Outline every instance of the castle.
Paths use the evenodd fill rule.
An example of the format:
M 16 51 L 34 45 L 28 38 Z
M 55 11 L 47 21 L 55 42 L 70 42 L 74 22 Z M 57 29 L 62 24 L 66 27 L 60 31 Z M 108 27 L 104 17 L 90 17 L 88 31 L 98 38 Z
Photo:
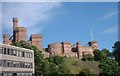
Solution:
M 28 40 L 30 44 L 35 46 L 38 47 L 39 51 L 40 49 L 44 55 L 44 57 L 48 57 L 52 55 L 56 55 L 68 57 L 76 57 L 81 58 L 86 54 L 92 54 L 90 55 L 94 56 L 93 51 L 96 49 L 98 49 L 98 45 L 97 41 L 90 41 L 88 42 L 88 46 L 81 46 L 80 42 L 76 42 L 76 43 L 75 45 L 71 45 L 71 43 L 69 42 L 65 42 L 55 43 L 49 44 L 47 48 L 43 48 L 42 45 L 42 34 L 33 34 L 29 37 L 31 38 Z M 19 18 L 15 17 L 13 19 L 13 36 L 12 34 L 11 38 L 9 34 L 4 34 L 3 37 L 3 43 L 6 44 L 11 44 L 15 42 L 18 42 L 22 40 L 27 41 L 26 38 L 26 27 L 19 27 L 18 24 L 18 19 Z

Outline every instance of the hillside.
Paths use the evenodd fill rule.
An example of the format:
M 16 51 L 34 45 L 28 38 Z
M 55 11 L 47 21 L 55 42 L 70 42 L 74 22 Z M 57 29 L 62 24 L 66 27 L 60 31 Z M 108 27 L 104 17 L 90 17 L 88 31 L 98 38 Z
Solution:
M 99 64 L 99 62 L 93 61 L 82 61 L 81 59 L 77 58 L 65 58 L 65 62 L 64 63 L 68 69 L 69 69 L 72 74 L 78 74 L 79 73 L 81 69 L 85 68 L 89 68 L 92 74 L 99 74 L 100 70 L 98 66 Z

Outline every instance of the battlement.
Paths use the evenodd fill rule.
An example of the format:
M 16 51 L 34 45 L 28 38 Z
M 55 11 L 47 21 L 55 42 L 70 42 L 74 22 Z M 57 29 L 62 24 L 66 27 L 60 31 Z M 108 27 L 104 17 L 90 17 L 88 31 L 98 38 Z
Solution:
M 4 34 L 3 37 L 3 43 L 6 44 L 11 44 L 12 42 L 12 40 L 9 40 L 10 35 L 8 34 Z
M 32 34 L 30 37 L 30 43 L 35 46 L 39 48 L 38 49 L 42 50 L 43 49 L 42 46 L 42 34 Z
M 68 45 L 72 45 L 71 44 L 70 42 L 62 42 L 62 44 Z
M 18 18 L 17 17 L 13 17 L 13 22 L 16 21 L 18 22 Z
M 9 34 L 5 34 L 4 33 L 3 38 L 9 38 L 11 36 Z
M 15 31 L 20 32 L 26 32 L 26 27 L 16 27 Z
M 29 37 L 32 38 L 42 38 L 42 34 L 33 34 Z

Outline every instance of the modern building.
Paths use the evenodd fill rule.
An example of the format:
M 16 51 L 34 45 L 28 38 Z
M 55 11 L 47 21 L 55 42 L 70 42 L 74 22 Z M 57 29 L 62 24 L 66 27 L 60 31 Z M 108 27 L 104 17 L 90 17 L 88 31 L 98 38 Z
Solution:
M 0 43 L 0 76 L 33 76 L 34 74 L 34 51 L 32 50 L 27 49 L 13 46 L 12 45 L 4 44 Z

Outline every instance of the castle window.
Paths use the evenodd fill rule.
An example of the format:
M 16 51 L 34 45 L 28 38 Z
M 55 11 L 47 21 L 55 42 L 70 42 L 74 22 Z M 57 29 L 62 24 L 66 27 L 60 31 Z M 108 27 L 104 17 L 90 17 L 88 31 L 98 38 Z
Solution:
M 36 44 L 40 44 L 40 41 L 36 41 Z

